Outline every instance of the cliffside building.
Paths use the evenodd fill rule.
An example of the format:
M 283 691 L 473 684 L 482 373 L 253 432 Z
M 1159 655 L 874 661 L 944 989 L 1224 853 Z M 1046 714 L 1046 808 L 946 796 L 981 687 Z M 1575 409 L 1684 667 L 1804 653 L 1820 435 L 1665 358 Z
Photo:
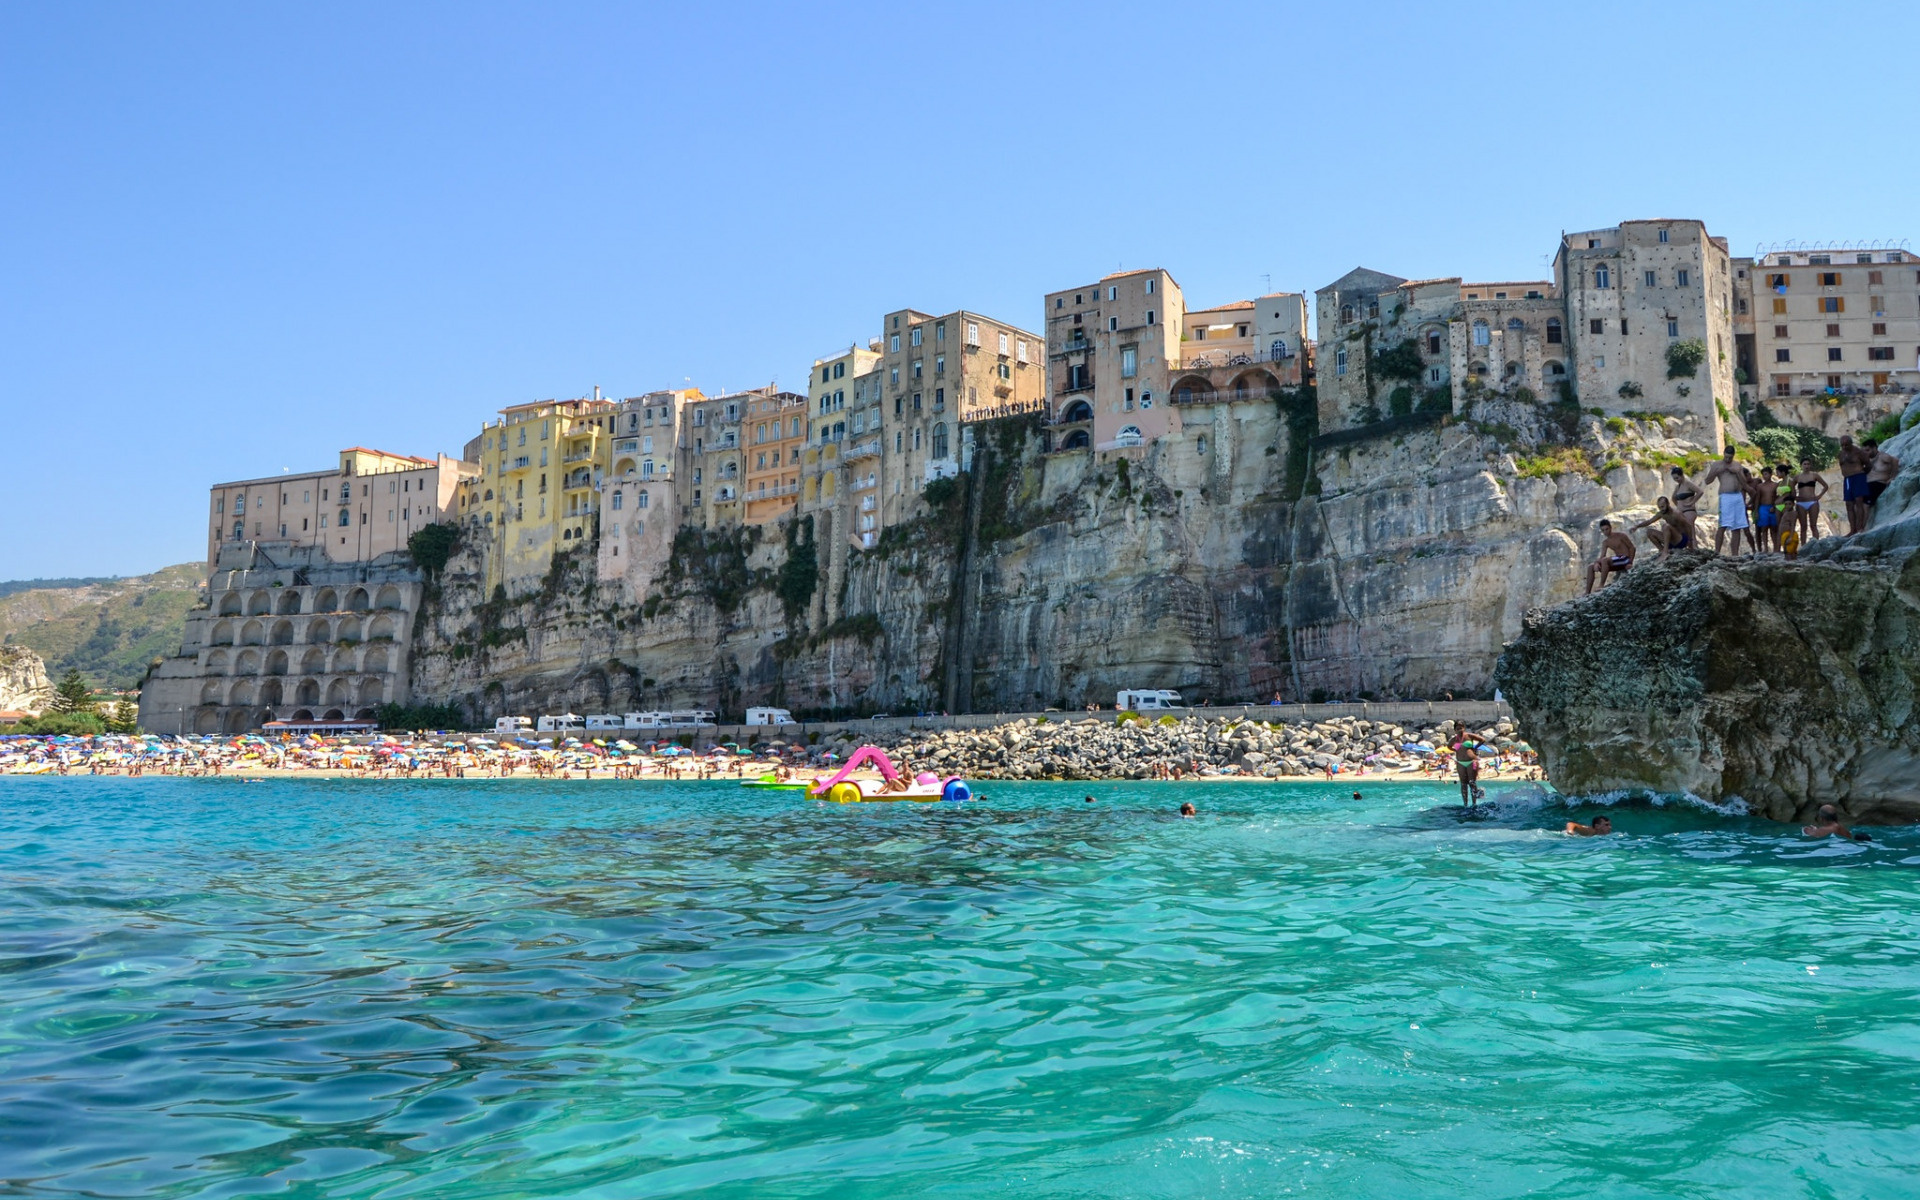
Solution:
M 1156 269 L 1113 274 L 1092 285 L 1050 293 L 1045 299 L 1050 416 L 1055 450 L 1111 450 L 1142 446 L 1179 429 L 1178 406 L 1259 395 L 1300 384 L 1310 361 L 1304 297 L 1296 293 L 1279 293 L 1208 309 L 1186 309 L 1182 289 L 1167 271 Z
M 790 514 L 797 505 L 803 453 L 808 441 L 808 396 L 768 388 L 748 395 L 742 428 L 744 471 L 744 522 L 753 525 L 765 525 Z
M 403 549 L 412 533 L 425 525 L 445 519 L 456 508 L 460 481 L 475 472 L 475 465 L 441 455 L 433 460 L 358 447 L 341 450 L 337 469 L 215 484 L 209 491 L 208 561 L 211 568 L 223 544 L 258 543 L 274 547 L 324 547 L 329 562 L 359 562 Z
M 1780 399 L 1858 393 L 1913 392 L 1920 383 L 1920 256 L 1906 249 L 1868 248 L 1774 251 L 1734 260 L 1737 360 L 1748 379 L 1741 391 L 1753 399 Z
M 813 361 L 806 401 L 808 416 L 806 442 L 802 450 L 801 506 L 806 509 L 834 510 L 844 506 L 850 511 L 841 516 L 842 531 L 856 544 L 870 547 L 877 536 L 881 484 L 883 420 L 879 367 L 881 340 L 873 339 L 867 347 L 851 346 L 845 352 Z
M 617 403 L 596 397 L 561 401 L 547 400 L 503 408 L 499 419 L 484 428 L 479 440 L 480 474 L 474 485 L 479 497 L 466 511 L 478 507 L 489 589 L 503 585 L 511 595 L 536 585 L 550 571 L 554 554 L 575 549 L 597 535 L 600 488 L 609 464 Z
M 602 483 L 600 537 L 597 547 L 596 574 L 601 581 L 622 581 L 633 599 L 643 595 L 668 558 L 680 520 L 675 478 L 678 433 L 688 405 L 705 398 L 696 388 L 656 391 L 621 401 L 614 420 L 610 470 Z

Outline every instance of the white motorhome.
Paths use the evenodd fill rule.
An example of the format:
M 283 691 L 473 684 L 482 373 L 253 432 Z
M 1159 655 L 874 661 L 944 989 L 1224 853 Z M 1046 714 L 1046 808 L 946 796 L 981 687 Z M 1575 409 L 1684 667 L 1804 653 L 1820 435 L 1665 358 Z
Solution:
M 1177 691 L 1167 690 L 1123 690 L 1117 693 L 1117 708 L 1122 711 L 1144 711 L 1184 707 L 1185 703 Z
M 560 732 L 576 732 L 584 729 L 583 719 L 575 714 L 568 713 L 557 715 L 543 715 L 538 719 L 536 730 L 543 733 Z
M 585 728 L 589 730 L 616 730 L 624 728 L 623 719 L 619 714 L 599 714 L 586 716 L 584 720 Z
M 533 727 L 533 721 L 529 718 L 522 716 L 505 716 L 497 719 L 494 726 L 494 731 L 497 736 L 513 736 L 525 732 L 531 731 Z
M 747 708 L 745 722 L 746 726 L 782 726 L 796 724 L 790 711 L 784 708 L 766 707 Z
M 624 728 L 631 730 L 656 729 L 665 727 L 669 714 L 649 711 L 650 712 L 631 712 L 624 714 Z
M 696 728 L 713 726 L 717 723 L 716 714 L 708 710 L 687 710 L 668 713 L 670 727 L 678 728 Z

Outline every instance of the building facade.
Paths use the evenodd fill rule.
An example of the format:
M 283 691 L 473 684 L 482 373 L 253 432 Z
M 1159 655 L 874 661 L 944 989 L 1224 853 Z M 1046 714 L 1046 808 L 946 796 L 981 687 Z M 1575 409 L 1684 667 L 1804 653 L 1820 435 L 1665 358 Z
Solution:
M 210 570 L 222 547 L 253 542 L 273 548 L 321 548 L 330 562 L 361 562 L 404 549 L 413 531 L 455 515 L 462 481 L 477 473 L 477 465 L 441 455 L 432 460 L 353 446 L 340 452 L 337 469 L 217 484 L 209 489 L 208 560 Z
M 742 425 L 744 472 L 744 521 L 751 525 L 765 525 L 789 515 L 797 507 L 803 454 L 809 439 L 809 397 L 769 388 L 747 394 Z
M 1895 247 L 1772 250 L 1754 257 L 1734 260 L 1737 334 L 1741 341 L 1739 364 L 1747 378 L 1743 390 L 1750 398 L 1777 399 L 1913 392 L 1920 383 L 1920 255 Z
M 488 592 L 501 585 L 512 595 L 536 587 L 552 567 L 554 555 L 587 545 L 598 537 L 599 497 L 611 460 L 614 429 L 621 405 L 596 397 L 562 401 L 548 400 L 501 408 L 499 418 L 484 427 L 478 439 L 479 474 L 468 489 L 468 527 L 478 530 L 483 540 Z

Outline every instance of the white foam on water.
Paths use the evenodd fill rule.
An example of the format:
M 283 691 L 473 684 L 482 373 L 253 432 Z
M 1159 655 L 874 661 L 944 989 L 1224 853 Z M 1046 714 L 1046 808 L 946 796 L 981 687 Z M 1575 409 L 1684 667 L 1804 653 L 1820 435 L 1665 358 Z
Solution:
M 1655 807 L 1683 805 L 1724 816 L 1743 817 L 1750 815 L 1750 808 L 1744 800 L 1736 795 L 1720 803 L 1711 802 L 1690 792 L 1674 794 L 1653 792 L 1645 789 L 1619 789 L 1612 791 L 1580 796 L 1566 796 L 1556 792 L 1551 794 L 1555 801 L 1567 807 L 1585 806 L 1606 807 L 1629 803 L 1643 802 Z

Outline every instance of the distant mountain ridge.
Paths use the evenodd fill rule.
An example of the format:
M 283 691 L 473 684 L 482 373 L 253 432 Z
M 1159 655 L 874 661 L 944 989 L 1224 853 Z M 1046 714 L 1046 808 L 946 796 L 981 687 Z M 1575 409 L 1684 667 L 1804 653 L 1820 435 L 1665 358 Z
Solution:
M 0 643 L 26 646 L 41 655 L 49 675 L 57 679 L 69 669 L 77 669 L 97 688 L 131 688 L 138 685 L 152 659 L 175 652 L 181 642 L 185 613 L 196 604 L 205 581 L 205 564 L 196 562 L 166 567 L 149 574 L 116 578 L 0 581 Z

